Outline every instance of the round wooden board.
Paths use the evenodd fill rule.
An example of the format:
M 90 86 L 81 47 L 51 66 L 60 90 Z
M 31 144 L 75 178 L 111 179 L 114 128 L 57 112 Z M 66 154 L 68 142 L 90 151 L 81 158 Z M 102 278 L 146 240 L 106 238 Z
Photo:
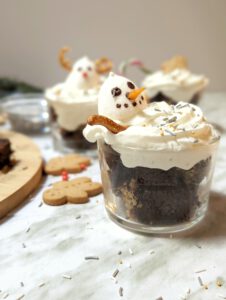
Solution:
M 13 209 L 26 199 L 26 198 L 39 184 L 41 180 L 42 174 L 42 165 L 43 163 L 40 150 L 29 137 L 15 132 L 7 131 L 0 131 L 0 138 L 7 138 L 10 140 L 12 149 L 14 151 L 13 156 L 16 160 L 16 164 L 9 172 L 5 174 L 0 171 L 0 219 L 6 215 Z

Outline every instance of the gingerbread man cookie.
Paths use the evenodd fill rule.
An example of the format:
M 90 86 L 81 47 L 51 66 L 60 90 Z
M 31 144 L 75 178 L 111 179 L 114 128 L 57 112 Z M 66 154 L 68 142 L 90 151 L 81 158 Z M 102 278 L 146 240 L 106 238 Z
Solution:
M 88 202 L 90 197 L 96 196 L 102 192 L 102 186 L 100 183 L 94 182 L 88 177 L 82 177 L 67 181 L 62 181 L 54 183 L 50 189 L 46 190 L 43 194 L 43 200 L 46 204 L 54 206 L 62 205 L 68 203 L 80 204 Z
M 69 173 L 76 173 L 80 172 L 84 170 L 84 166 L 87 166 L 91 164 L 90 158 L 76 154 L 69 154 L 62 157 L 58 157 L 54 158 L 47 162 L 45 166 L 45 172 L 50 175 L 58 175 L 62 174 L 62 171 L 66 171 Z

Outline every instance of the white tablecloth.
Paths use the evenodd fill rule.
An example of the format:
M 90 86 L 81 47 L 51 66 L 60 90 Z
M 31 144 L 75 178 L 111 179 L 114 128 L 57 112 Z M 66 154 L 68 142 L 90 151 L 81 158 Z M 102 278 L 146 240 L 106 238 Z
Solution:
M 196 300 L 209 300 L 226 299 L 226 284 L 226 137 L 226 94 L 209 94 L 201 101 L 201 106 L 211 122 L 220 125 L 221 130 L 225 129 L 221 139 L 211 193 L 209 214 L 204 223 L 191 233 L 161 237 L 146 236 L 132 233 L 119 227 L 109 220 L 105 212 L 102 195 L 95 198 L 85 205 L 67 205 L 60 207 L 40 206 L 42 199 L 42 193 L 46 186 L 59 179 L 50 176 L 44 179 L 40 188 L 16 210 L 11 213 L 8 217 L 0 221 L 0 299 L 58 300 L 114 300 L 118 299 L 137 300 L 154 300 L 161 297 L 165 300 L 191 299 Z M 53 152 L 50 135 L 33 138 L 40 147 L 44 158 L 49 159 L 58 153 Z M 82 174 L 90 176 L 95 180 L 100 180 L 98 161 L 93 161 L 93 165 Z M 93 260 L 85 261 L 84 256 L 98 256 L 100 260 Z M 209 286 L 207 290 L 199 284 L 198 277 Z M 116 269 L 120 270 L 114 281 L 111 277 Z M 218 287 L 216 281 L 219 279 L 223 280 L 223 287 Z M 118 294 L 121 287 L 123 291 L 123 298 Z

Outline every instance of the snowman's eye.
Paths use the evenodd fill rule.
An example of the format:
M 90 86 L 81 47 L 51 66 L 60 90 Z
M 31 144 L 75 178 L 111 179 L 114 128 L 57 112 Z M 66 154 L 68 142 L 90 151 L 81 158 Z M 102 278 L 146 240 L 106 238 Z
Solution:
M 113 96 L 114 97 L 115 97 L 119 96 L 122 92 L 120 88 L 116 87 L 112 89 L 111 92 Z
M 80 67 L 79 66 L 77 70 L 80 72 L 82 71 L 82 68 Z
M 92 71 L 92 69 L 90 66 L 88 67 L 87 68 L 88 71 Z
M 135 85 L 131 82 L 127 82 L 128 87 L 131 89 L 135 89 Z

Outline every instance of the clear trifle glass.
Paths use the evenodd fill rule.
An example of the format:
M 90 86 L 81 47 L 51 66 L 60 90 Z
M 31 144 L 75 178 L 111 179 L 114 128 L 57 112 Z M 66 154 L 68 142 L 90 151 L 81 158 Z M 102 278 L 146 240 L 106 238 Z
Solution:
M 141 232 L 154 233 L 170 233 L 182 231 L 194 226 L 198 223 L 205 217 L 208 207 L 210 188 L 215 162 L 215 156 L 218 143 L 218 139 L 210 145 L 197 147 L 194 154 L 194 149 L 177 152 L 173 151 L 157 151 L 126 147 L 117 148 L 117 151 L 111 146 L 105 143 L 104 139 L 98 139 L 98 146 L 106 209 L 108 214 L 113 221 L 128 229 Z M 187 170 L 179 167 L 172 167 L 166 170 L 161 169 L 156 167 L 154 161 L 160 159 L 166 165 L 176 159 L 189 157 L 191 155 L 196 155 L 200 160 Z M 127 166 L 139 156 L 142 160 L 146 159 L 150 161 L 149 167 L 137 166 Z M 151 166 L 153 160 L 153 168 Z
M 89 151 L 96 150 L 96 146 L 88 142 L 84 137 L 82 133 L 87 121 L 88 116 L 97 112 L 97 94 L 83 96 L 80 101 L 78 97 L 75 102 L 75 100 L 70 98 L 62 98 L 57 95 L 57 90 L 62 89 L 60 84 L 53 88 L 46 91 L 46 98 L 48 102 L 49 106 L 50 115 L 51 123 L 51 128 L 53 140 L 54 148 L 59 151 L 65 153 L 84 151 Z

